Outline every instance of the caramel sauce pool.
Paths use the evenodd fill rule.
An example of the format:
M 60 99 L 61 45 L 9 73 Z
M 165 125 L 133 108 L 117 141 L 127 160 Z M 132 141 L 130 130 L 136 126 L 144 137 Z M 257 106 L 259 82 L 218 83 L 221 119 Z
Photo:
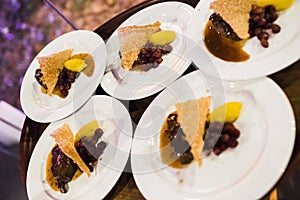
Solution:
M 57 186 L 56 182 L 53 175 L 51 171 L 52 161 L 52 154 L 51 152 L 53 151 L 50 151 L 47 158 L 46 167 L 46 180 L 49 186 L 55 191 L 59 191 L 58 187 Z M 82 172 L 78 169 L 75 173 L 72 179 L 72 181 L 76 180 L 83 172 Z M 53 149 L 55 147 L 54 145 Z
M 165 133 L 165 132 L 168 128 L 167 118 L 166 118 L 160 132 L 160 152 L 162 163 L 163 163 L 171 167 L 180 169 L 182 168 L 186 168 L 188 165 L 189 164 L 185 165 L 181 164 L 178 158 L 174 153 L 174 150 L 170 143 L 170 139 L 168 137 Z M 175 111 L 171 114 L 176 114 L 177 112 Z
M 214 29 L 211 21 L 208 21 L 205 28 L 204 33 L 204 42 L 208 50 L 215 56 L 223 60 L 227 61 L 236 62 L 240 62 L 248 60 L 250 57 L 248 53 L 243 50 L 244 45 L 246 41 L 247 40 L 235 41 L 231 40 L 221 33 L 218 32 Z

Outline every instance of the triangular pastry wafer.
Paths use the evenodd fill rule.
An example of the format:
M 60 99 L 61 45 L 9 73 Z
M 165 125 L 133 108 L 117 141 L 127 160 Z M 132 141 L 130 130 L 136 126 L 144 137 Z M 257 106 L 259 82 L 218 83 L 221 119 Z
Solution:
M 55 140 L 55 142 L 56 142 L 63 153 L 73 160 L 73 162 L 77 164 L 79 168 L 89 176 L 90 176 L 90 171 L 88 167 L 84 162 L 76 150 L 74 145 L 75 141 L 74 136 L 68 124 L 65 123 L 63 126 L 55 130 L 51 135 Z
M 211 97 L 205 97 L 195 100 L 189 100 L 185 102 L 179 102 L 175 104 L 177 109 L 178 117 L 178 121 L 184 133 L 185 133 L 186 139 L 189 143 L 191 147 L 191 151 L 193 155 L 195 160 L 196 160 L 200 166 L 202 162 L 202 156 L 201 156 L 203 145 L 204 145 L 203 136 L 205 129 L 205 124 L 207 117 L 209 113 L 209 108 L 211 101 Z
M 71 57 L 73 50 L 74 49 L 68 49 L 66 50 L 52 54 L 48 56 L 41 57 L 37 57 L 38 61 L 40 65 L 41 72 L 43 75 L 41 79 L 44 84 L 45 84 L 47 88 L 46 93 L 48 94 L 52 94 L 57 83 L 59 75 L 64 67 L 64 63 Z
M 252 9 L 252 4 L 256 1 L 252 0 L 216 0 L 210 4 L 210 9 L 213 9 L 215 13 L 220 14 L 223 19 L 228 23 L 233 30 L 238 36 L 238 37 L 242 39 L 246 39 L 250 36 L 248 32 L 249 30 L 249 24 L 250 12 Z

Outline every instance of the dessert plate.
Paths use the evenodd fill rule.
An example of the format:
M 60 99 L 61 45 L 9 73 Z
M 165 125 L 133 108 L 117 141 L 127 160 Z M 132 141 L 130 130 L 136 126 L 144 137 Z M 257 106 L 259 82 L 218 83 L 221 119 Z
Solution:
M 29 163 L 27 175 L 27 191 L 29 199 L 35 200 L 44 199 L 103 199 L 115 184 L 122 172 L 127 162 L 132 140 L 132 129 L 131 120 L 128 112 L 124 106 L 117 100 L 111 97 L 105 96 L 93 96 L 79 111 L 68 117 L 62 120 L 51 123 L 45 130 L 35 147 Z M 52 190 L 46 181 L 46 163 L 48 155 L 55 144 L 54 139 L 49 135 L 55 130 L 60 127 L 66 122 L 69 126 L 74 134 L 84 125 L 95 120 L 97 120 L 104 132 L 103 136 L 99 139 L 109 143 L 98 161 L 96 169 L 92 172 L 90 177 L 88 177 L 84 174 L 69 183 L 69 191 L 64 194 Z
M 300 7 L 300 1 L 296 0 L 290 8 L 284 11 L 279 12 L 279 18 L 274 22 L 281 26 L 281 30 L 280 33 L 271 35 L 269 41 L 269 48 L 263 48 L 257 38 L 248 39 L 243 49 L 251 56 L 249 60 L 242 62 L 230 62 L 224 61 L 214 56 L 207 50 L 203 41 L 203 32 L 210 15 L 214 12 L 210 8 L 209 10 L 210 4 L 213 0 L 201 0 L 197 5 L 195 9 L 196 10 L 188 26 L 188 34 L 193 42 L 189 47 L 191 54 L 191 58 L 192 60 L 200 70 L 216 77 L 226 80 L 244 80 L 256 78 L 268 75 L 276 72 L 287 67 L 300 58 L 300 56 L 297 50 L 300 44 L 300 25 L 294 23 L 294 19 L 298 19 L 300 15 L 299 11 Z
M 135 131 L 132 146 L 131 161 L 134 178 L 139 189 L 146 199 L 260 199 L 276 183 L 286 168 L 293 149 L 295 137 L 295 120 L 291 106 L 287 98 L 280 88 L 270 78 L 263 78 L 243 83 L 223 82 L 220 88 L 220 79 L 212 79 L 205 76 L 198 70 L 181 78 L 169 86 L 156 97 L 144 113 Z M 237 101 L 243 104 L 240 117 L 234 124 L 241 132 L 236 148 L 227 150 L 218 156 L 213 154 L 204 157 L 201 167 L 194 161 L 184 169 L 176 169 L 162 163 L 160 153 L 160 131 L 167 115 L 176 110 L 174 103 L 205 96 L 212 96 L 212 109 L 217 106 L 230 101 Z
M 173 48 L 172 52 L 170 54 L 163 56 L 163 61 L 157 68 L 144 72 L 130 71 L 124 70 L 121 66 L 121 62 L 119 54 L 120 46 L 117 30 L 111 36 L 106 43 L 108 56 L 107 62 L 107 66 L 113 65 L 118 66 L 117 72 L 122 79 L 122 81 L 117 81 L 111 72 L 105 74 L 101 83 L 102 88 L 109 94 L 117 98 L 126 100 L 137 99 L 149 96 L 161 90 L 180 76 L 188 67 L 191 62 L 187 57 L 186 51 L 185 38 L 188 23 L 194 11 L 192 7 L 186 4 L 178 2 L 165 2 L 150 6 L 140 11 L 129 18 L 125 22 L 120 25 L 120 27 L 135 25 L 145 25 L 160 21 L 162 30 L 172 30 L 176 32 L 176 39 L 171 44 Z
M 52 122 L 63 118 L 71 114 L 82 106 L 92 95 L 98 86 L 104 74 L 106 58 L 107 57 L 105 44 L 101 37 L 92 31 L 82 30 L 77 30 L 65 34 L 55 39 L 42 49 L 33 60 L 25 74 L 21 88 L 20 97 L 22 108 L 26 115 L 33 120 L 39 122 Z M 71 48 L 75 49 L 74 50 L 73 54 L 82 53 L 88 53 L 93 57 L 95 64 L 95 69 L 93 75 L 90 77 L 81 74 L 72 85 L 68 95 L 66 98 L 61 98 L 55 95 L 50 96 L 41 92 L 41 87 L 35 79 L 35 70 L 39 68 L 37 57 L 41 56 L 45 56 Z

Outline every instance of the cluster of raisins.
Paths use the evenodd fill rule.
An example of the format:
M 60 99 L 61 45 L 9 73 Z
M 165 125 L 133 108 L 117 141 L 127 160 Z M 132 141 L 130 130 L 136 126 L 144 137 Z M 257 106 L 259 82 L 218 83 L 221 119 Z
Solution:
M 238 36 L 233 30 L 229 24 L 222 18 L 220 14 L 214 13 L 210 15 L 209 19 L 212 23 L 213 24 L 213 28 L 219 33 L 221 33 L 228 38 L 233 39 L 231 40 L 237 41 L 241 40 Z
M 37 70 L 36 68 L 35 74 L 35 78 L 40 85 L 44 88 L 47 89 L 47 86 L 43 83 L 42 79 L 43 75 L 40 68 L 38 68 Z
M 75 143 L 75 147 L 78 153 L 82 159 L 89 168 L 92 173 L 93 170 L 93 163 L 95 163 L 103 153 L 107 145 L 107 143 L 103 141 L 98 142 L 99 138 L 103 135 L 103 130 L 99 128 L 95 130 L 94 135 L 89 137 L 87 136 L 83 136 L 79 141 Z
M 275 34 L 280 32 L 281 28 L 280 26 L 274 23 L 274 22 L 278 17 L 278 13 L 277 15 L 276 8 L 272 5 L 267 5 L 269 6 L 261 7 L 257 6 L 253 6 L 252 9 L 250 13 L 249 26 L 249 31 L 250 37 L 257 37 L 260 41 L 261 45 L 266 48 L 270 46 L 268 40 L 270 36 L 270 32 L 274 33 Z
M 228 122 L 222 123 L 224 122 L 213 122 L 209 123 L 206 123 L 206 130 L 204 135 L 205 139 L 204 148 L 203 150 L 209 152 L 210 154 L 211 150 L 215 155 L 219 155 L 227 149 L 229 148 L 233 148 L 237 147 L 238 143 L 237 139 L 238 139 L 240 135 L 240 131 L 233 125 L 233 123 Z
M 60 96 L 64 98 L 67 96 L 71 87 L 72 83 L 74 83 L 77 78 L 78 78 L 80 73 L 69 70 L 65 68 L 63 68 L 58 78 L 58 81 L 55 87 L 55 89 L 59 91 L 60 92 Z M 36 69 L 35 74 L 35 78 L 40 85 L 45 89 L 47 89 L 47 86 L 43 83 L 42 79 L 43 75 L 41 71 L 41 69 Z
M 72 83 L 74 83 L 76 79 L 79 75 L 80 73 L 69 70 L 65 68 L 64 67 L 60 74 L 58 78 L 58 81 L 55 87 L 60 93 L 62 97 L 66 97 L 68 94 L 71 87 Z
M 187 164 L 193 161 L 194 158 L 191 152 L 191 148 L 188 142 L 185 138 L 185 135 L 182 130 L 179 123 L 177 121 L 177 114 L 170 114 L 167 119 L 168 127 L 168 128 L 165 133 L 167 134 L 170 140 L 170 143 L 174 150 L 174 153 L 180 158 L 178 158 L 181 164 Z
M 147 71 L 153 68 L 157 68 L 159 65 L 163 60 L 162 56 L 171 52 L 173 48 L 172 47 L 170 44 L 164 45 L 165 46 L 155 45 L 151 43 L 147 43 L 141 50 L 140 54 L 139 52 L 138 58 L 135 62 L 134 65 L 136 65 L 143 71 Z
M 69 182 L 73 180 L 74 175 L 78 169 L 77 163 L 76 165 L 73 161 L 73 160 L 66 155 L 64 153 L 59 147 L 57 144 L 51 151 L 52 157 L 51 163 L 52 163 L 50 170 L 51 170 L 52 174 L 58 188 L 61 193 L 67 193 L 69 189 L 68 181 Z

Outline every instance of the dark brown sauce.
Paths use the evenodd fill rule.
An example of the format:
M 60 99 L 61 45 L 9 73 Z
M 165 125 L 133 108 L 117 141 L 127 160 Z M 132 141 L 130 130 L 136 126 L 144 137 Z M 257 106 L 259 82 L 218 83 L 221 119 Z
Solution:
M 50 151 L 47 158 L 46 167 L 46 180 L 49 186 L 55 191 L 59 191 L 59 190 L 57 186 L 56 181 L 54 178 L 53 174 L 51 170 L 52 162 L 52 151 Z M 73 182 L 75 180 L 82 174 L 84 173 L 78 169 L 75 173 L 72 179 Z
M 173 148 L 170 144 L 170 140 L 165 132 L 167 130 L 168 126 L 167 122 L 167 118 L 166 118 L 160 132 L 160 151 L 162 163 L 163 163 L 171 167 L 181 169 L 181 168 L 185 168 L 189 165 L 187 164 L 181 164 L 178 158 L 174 153 L 174 149 Z M 171 114 L 176 114 L 176 111 L 175 111 Z
M 51 151 L 50 151 L 47 158 L 46 167 L 46 180 L 49 186 L 55 191 L 59 191 L 55 180 L 51 170 L 52 162 L 52 155 Z
M 234 41 L 228 38 L 223 34 L 219 32 L 218 32 L 214 29 L 211 21 L 209 20 L 207 24 L 206 25 L 204 32 L 204 42 L 208 50 L 215 56 L 223 60 L 227 61 L 236 62 L 240 62 L 248 60 L 250 57 L 248 53 L 243 50 L 244 45 L 246 41 L 247 40 Z

